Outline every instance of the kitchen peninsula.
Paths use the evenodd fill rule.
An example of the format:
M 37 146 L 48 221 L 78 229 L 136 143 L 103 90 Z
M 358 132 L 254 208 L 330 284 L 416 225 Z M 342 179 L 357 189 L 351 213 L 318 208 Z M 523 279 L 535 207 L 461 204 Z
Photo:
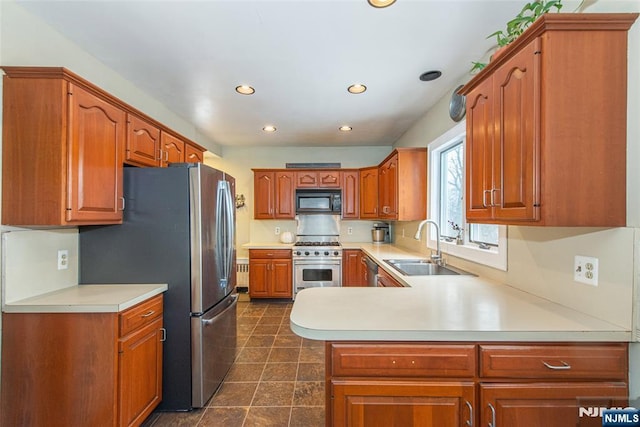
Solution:
M 408 426 L 419 419 L 425 425 L 451 426 L 474 425 L 510 426 L 527 425 L 565 426 L 570 425 L 589 425 L 590 420 L 579 419 L 579 407 L 609 407 L 627 404 L 628 386 L 628 365 L 627 342 L 631 341 L 631 331 L 509 286 L 473 276 L 403 276 L 395 272 L 383 259 L 416 256 L 387 245 L 363 245 L 359 247 L 407 288 L 321 288 L 304 290 L 297 296 L 290 318 L 292 330 L 301 337 L 326 341 L 326 376 L 327 426 L 397 425 L 398 419 Z

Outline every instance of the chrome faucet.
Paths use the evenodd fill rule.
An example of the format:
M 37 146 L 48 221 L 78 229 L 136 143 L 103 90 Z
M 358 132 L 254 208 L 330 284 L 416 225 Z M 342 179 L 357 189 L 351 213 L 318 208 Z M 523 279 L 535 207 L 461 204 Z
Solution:
M 440 266 L 444 266 L 444 262 L 441 251 L 440 246 L 440 235 L 439 226 L 437 222 L 430 219 L 425 220 L 421 221 L 414 237 L 416 240 L 420 240 L 420 235 L 423 227 L 426 223 L 430 223 L 435 226 L 436 234 L 436 254 L 432 254 L 430 258 L 435 263 Z

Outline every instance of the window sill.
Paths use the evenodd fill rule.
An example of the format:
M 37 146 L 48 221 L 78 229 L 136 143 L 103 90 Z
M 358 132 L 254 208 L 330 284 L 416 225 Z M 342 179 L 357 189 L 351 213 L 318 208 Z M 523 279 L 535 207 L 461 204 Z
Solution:
M 499 252 L 497 247 L 490 247 L 490 249 L 482 249 L 477 246 L 479 245 L 467 243 L 462 245 L 459 245 L 454 242 L 448 242 L 442 239 L 441 244 L 441 250 L 443 253 L 495 268 L 503 271 L 507 271 L 507 260 L 506 251 Z M 431 241 L 435 245 L 435 241 Z

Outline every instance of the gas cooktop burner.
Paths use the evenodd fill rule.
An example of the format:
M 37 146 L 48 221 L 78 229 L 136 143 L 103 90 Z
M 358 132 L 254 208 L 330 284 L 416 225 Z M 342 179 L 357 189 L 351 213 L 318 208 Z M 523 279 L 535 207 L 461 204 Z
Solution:
M 294 246 L 340 246 L 340 243 L 338 242 L 333 241 L 329 242 L 313 241 L 299 241 L 294 244 Z

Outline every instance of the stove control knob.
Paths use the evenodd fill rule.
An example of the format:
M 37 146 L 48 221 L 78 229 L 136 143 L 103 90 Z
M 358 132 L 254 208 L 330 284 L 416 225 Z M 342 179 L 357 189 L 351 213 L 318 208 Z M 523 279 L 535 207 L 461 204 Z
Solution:
M 320 254 L 317 250 L 316 252 L 315 250 L 314 255 L 318 256 Z
M 339 252 L 338 251 L 334 251 L 334 256 L 338 256 L 339 254 Z
M 325 251 L 324 254 L 326 256 L 327 256 L 331 253 L 329 251 Z
M 305 250 L 304 255 L 308 256 L 310 254 L 308 253 L 310 252 L 306 251 Z

